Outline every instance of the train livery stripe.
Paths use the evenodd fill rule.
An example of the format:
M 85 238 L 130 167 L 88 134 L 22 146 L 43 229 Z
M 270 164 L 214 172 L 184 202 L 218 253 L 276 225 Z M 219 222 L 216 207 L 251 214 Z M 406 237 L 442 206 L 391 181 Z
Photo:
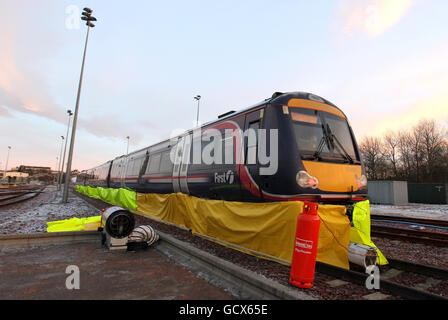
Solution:
M 209 175 L 193 175 L 189 176 L 180 176 L 175 178 L 181 178 L 185 179 L 186 178 L 189 183 L 206 183 L 210 181 L 210 179 Z M 147 182 L 152 183 L 172 183 L 172 181 L 173 177 L 169 176 L 157 177 L 146 176 L 142 176 L 142 179 L 145 179 Z M 139 178 L 125 178 L 124 181 L 127 182 L 137 182 Z M 110 181 L 113 182 L 121 182 L 118 180 L 116 181 Z
M 301 108 L 318 110 L 330 113 L 346 119 L 346 117 L 342 111 L 337 108 L 327 104 L 320 102 L 304 99 L 293 98 L 288 101 L 288 106 L 291 107 L 296 107 Z

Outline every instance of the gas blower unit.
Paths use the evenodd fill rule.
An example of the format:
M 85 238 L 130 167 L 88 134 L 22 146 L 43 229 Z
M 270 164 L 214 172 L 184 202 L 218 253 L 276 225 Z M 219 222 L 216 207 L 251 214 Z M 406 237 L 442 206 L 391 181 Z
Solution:
M 101 225 L 103 230 L 102 237 L 102 244 L 104 244 L 111 250 L 123 250 L 127 249 L 128 236 L 132 233 L 135 225 L 134 217 L 132 213 L 121 207 L 115 206 L 105 209 L 102 214 Z
M 159 236 L 151 226 L 146 225 L 138 227 L 134 229 L 135 223 L 134 217 L 132 213 L 121 207 L 114 206 L 103 210 L 101 222 L 102 236 L 102 244 L 111 250 L 133 250 L 145 248 L 159 240 Z

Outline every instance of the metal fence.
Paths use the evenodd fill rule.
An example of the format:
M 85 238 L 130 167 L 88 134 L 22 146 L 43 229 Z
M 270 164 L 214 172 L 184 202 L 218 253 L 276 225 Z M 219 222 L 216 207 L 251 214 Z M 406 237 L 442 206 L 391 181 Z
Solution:
M 409 202 L 416 203 L 439 204 L 448 204 L 448 189 L 447 184 L 425 183 L 408 183 L 408 190 Z

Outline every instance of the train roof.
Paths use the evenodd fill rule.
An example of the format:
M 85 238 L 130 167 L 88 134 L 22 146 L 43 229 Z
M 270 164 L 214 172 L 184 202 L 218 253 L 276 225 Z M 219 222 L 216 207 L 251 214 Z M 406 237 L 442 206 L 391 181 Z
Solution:
M 271 97 L 264 100 L 260 102 L 245 108 L 238 111 L 232 111 L 225 113 L 221 115 L 216 119 L 212 120 L 201 125 L 201 129 L 202 128 L 235 116 L 244 113 L 262 106 L 268 103 L 275 104 L 283 105 L 287 105 L 290 99 L 296 98 L 297 99 L 305 99 L 324 103 L 332 106 L 336 108 L 342 112 L 338 107 L 329 101 L 321 97 L 311 93 L 305 92 L 297 91 L 295 92 L 288 92 L 284 93 L 280 92 L 275 92 Z M 140 149 L 132 152 L 127 155 L 121 155 L 113 159 L 115 160 L 132 155 L 136 154 L 148 149 L 159 145 L 165 143 L 171 139 L 166 139 L 157 143 Z M 190 129 L 177 136 L 183 136 L 186 132 L 191 132 L 195 129 Z M 111 161 L 108 161 L 98 167 L 102 166 L 106 164 Z
M 338 107 L 329 101 L 319 96 L 306 92 L 302 92 L 298 91 L 296 92 L 289 92 L 285 93 L 279 92 L 275 92 L 271 97 L 264 100 L 256 104 L 241 110 L 234 112 L 228 112 L 220 116 L 216 119 L 209 122 L 203 124 L 201 127 L 207 126 L 225 119 L 230 118 L 236 115 L 241 114 L 261 106 L 268 103 L 275 104 L 283 105 L 287 105 L 290 99 L 296 98 L 297 99 L 305 99 L 324 103 L 332 106 L 336 108 L 342 112 Z

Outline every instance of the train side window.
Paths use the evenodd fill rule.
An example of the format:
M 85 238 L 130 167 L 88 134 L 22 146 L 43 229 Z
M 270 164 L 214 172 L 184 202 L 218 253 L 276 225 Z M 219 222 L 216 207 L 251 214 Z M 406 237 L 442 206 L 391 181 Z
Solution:
M 256 122 L 250 123 L 247 132 L 245 133 L 247 141 L 247 143 L 246 164 L 256 164 L 257 154 L 257 140 L 258 130 L 260 127 L 260 123 L 261 122 L 257 121 Z
M 160 153 L 152 156 L 150 156 L 150 161 L 147 172 L 145 173 L 149 174 L 158 173 L 159 171 L 160 162 L 161 158 L 161 154 Z
M 144 159 L 145 158 L 141 157 L 130 161 L 128 166 L 127 175 L 128 176 L 136 176 L 138 175 Z
M 126 176 L 132 176 L 133 174 L 133 170 L 136 160 L 132 158 L 131 158 L 128 163 L 127 165 Z
M 173 167 L 173 163 L 171 162 L 170 155 L 170 151 L 166 151 L 162 153 L 161 157 L 160 168 L 160 172 L 169 173 L 167 172 L 172 172 Z

